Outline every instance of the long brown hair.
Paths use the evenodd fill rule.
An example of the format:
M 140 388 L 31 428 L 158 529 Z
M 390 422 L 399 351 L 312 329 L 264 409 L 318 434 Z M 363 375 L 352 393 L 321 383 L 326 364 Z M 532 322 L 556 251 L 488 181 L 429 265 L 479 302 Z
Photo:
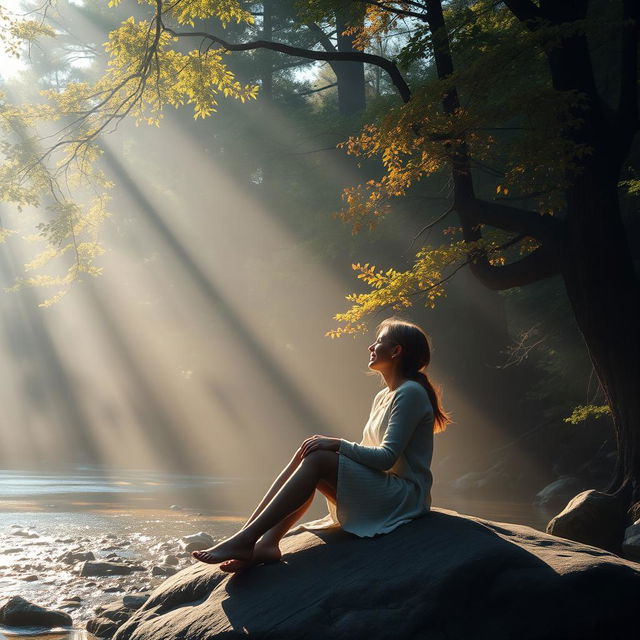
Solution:
M 452 421 L 449 415 L 442 406 L 439 389 L 432 384 L 425 371 L 430 362 L 431 354 L 429 337 L 418 325 L 398 318 L 394 317 L 385 320 L 378 325 L 376 335 L 380 334 L 386 328 L 389 340 L 401 346 L 402 350 L 400 357 L 400 372 L 405 378 L 419 382 L 426 390 L 434 410 L 434 433 L 445 431 L 447 424 Z

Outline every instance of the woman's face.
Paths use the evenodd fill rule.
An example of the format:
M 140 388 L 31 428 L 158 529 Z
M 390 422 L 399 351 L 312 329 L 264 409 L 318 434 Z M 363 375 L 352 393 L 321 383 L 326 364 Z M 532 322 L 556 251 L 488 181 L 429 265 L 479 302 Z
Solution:
M 374 370 L 380 370 L 391 367 L 396 355 L 399 350 L 399 345 L 391 340 L 387 334 L 387 329 L 383 329 L 377 336 L 376 341 L 369 346 L 370 356 L 368 367 Z

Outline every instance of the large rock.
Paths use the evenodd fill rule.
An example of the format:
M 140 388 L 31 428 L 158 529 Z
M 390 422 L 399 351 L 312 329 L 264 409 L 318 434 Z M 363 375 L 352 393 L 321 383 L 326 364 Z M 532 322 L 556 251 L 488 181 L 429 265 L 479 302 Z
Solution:
M 66 613 L 61 611 L 51 610 L 31 603 L 19 596 L 14 596 L 5 602 L 0 608 L 0 624 L 17 627 L 42 627 L 49 628 L 70 626 L 73 623 L 71 617 Z
M 547 526 L 547 533 L 606 549 L 616 553 L 620 553 L 627 516 L 627 508 L 625 503 L 616 496 L 607 494 L 594 490 L 588 490 L 577 495 L 569 502 L 563 511 L 552 519 Z
M 258 638 L 321 640 L 413 640 L 420 638 L 459 640 L 597 640 L 633 637 L 629 630 L 637 630 L 637 604 L 640 599 L 640 566 L 596 548 L 551 536 L 524 526 L 496 523 L 437 510 L 386 535 L 362 540 L 338 530 L 296 533 L 283 539 L 283 563 L 255 567 L 231 577 L 214 566 L 197 563 L 166 580 L 142 607 L 116 634 L 116 640 L 200 640 Z

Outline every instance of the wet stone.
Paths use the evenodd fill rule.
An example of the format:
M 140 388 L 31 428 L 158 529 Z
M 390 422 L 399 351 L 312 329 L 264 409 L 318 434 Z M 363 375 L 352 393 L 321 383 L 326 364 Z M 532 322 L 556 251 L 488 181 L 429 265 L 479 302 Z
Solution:
M 66 564 L 74 564 L 78 562 L 82 562 L 95 560 L 95 556 L 93 552 L 87 551 L 72 550 L 65 553 L 59 557 L 60 561 Z
M 124 563 L 95 561 L 87 561 L 82 564 L 79 573 L 81 577 L 87 577 L 121 575 L 128 575 L 135 569 L 129 565 Z
M 6 601 L 0 608 L 0 623 L 10 626 L 22 627 L 29 626 L 33 626 L 51 628 L 61 626 L 69 626 L 73 623 L 71 617 L 65 612 L 48 609 L 31 603 L 19 596 L 15 596 Z

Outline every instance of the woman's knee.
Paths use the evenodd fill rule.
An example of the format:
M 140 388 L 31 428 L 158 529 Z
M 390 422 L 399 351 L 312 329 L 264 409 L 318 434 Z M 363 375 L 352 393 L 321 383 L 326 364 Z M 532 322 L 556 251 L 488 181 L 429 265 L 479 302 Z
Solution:
M 311 452 L 303 459 L 302 464 L 308 467 L 312 467 L 317 470 L 322 477 L 328 480 L 332 480 L 335 476 L 337 470 L 338 458 L 335 452 L 324 450 L 317 450 Z

